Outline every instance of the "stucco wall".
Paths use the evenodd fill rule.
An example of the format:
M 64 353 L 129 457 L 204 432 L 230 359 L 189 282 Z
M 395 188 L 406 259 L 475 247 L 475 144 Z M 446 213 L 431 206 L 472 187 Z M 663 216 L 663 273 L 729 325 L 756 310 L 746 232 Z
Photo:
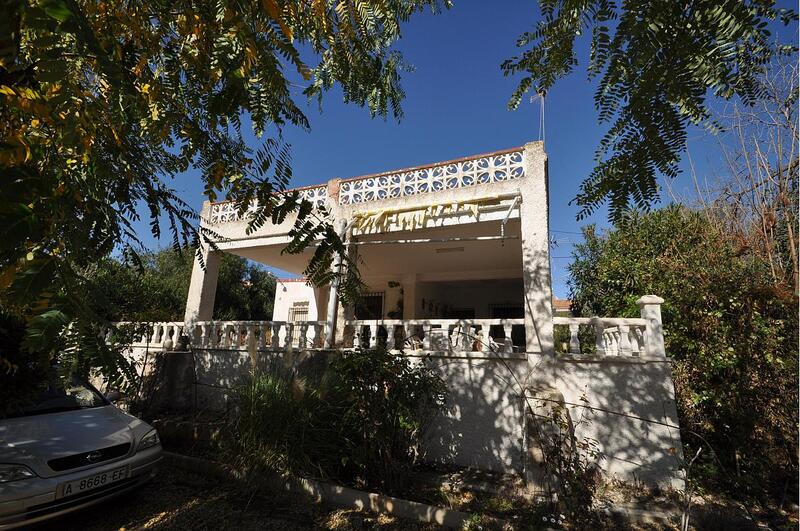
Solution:
M 506 472 L 523 470 L 523 436 L 524 420 L 523 397 L 518 381 L 524 382 L 527 365 L 525 357 L 506 358 L 505 365 L 496 359 L 472 355 L 464 357 L 428 357 L 418 359 L 424 364 L 437 370 L 447 384 L 448 390 L 446 409 L 432 424 L 426 434 L 425 457 L 428 461 Z
M 601 361 L 574 359 L 558 362 L 555 372 L 555 387 L 562 393 L 576 427 L 577 439 L 587 438 L 598 442 L 601 459 L 599 464 L 607 475 L 640 480 L 646 483 L 670 484 L 677 488 L 683 488 L 682 475 L 679 470 L 682 459 L 682 447 L 680 438 L 670 359 L 638 361 L 633 358 L 606 359 Z
M 279 280 L 276 283 L 276 289 L 274 306 L 272 320 L 277 321 L 289 321 L 289 310 L 295 302 L 308 302 L 308 321 L 325 320 L 324 312 L 327 289 L 322 290 L 308 285 L 302 280 Z
M 535 395 L 535 388 L 554 388 L 561 394 L 576 427 L 576 437 L 596 441 L 600 456 L 599 464 L 606 475 L 681 488 L 683 484 L 678 467 L 682 457 L 669 359 L 602 358 L 598 359 L 542 356 L 516 355 L 501 360 L 470 354 L 462 356 L 411 356 L 415 361 L 433 367 L 441 374 L 448 386 L 448 400 L 445 413 L 435 420 L 426 435 L 425 456 L 430 461 L 509 472 L 523 470 L 525 445 L 523 437 L 525 420 L 523 388 L 533 389 L 528 398 Z M 253 363 L 248 352 L 220 350 L 195 350 L 192 362 L 196 384 L 192 384 L 195 406 L 202 410 L 229 409 L 233 389 L 245 382 Z M 260 352 L 256 358 L 262 369 L 272 363 L 297 368 L 305 375 L 309 370 L 319 371 L 325 354 Z

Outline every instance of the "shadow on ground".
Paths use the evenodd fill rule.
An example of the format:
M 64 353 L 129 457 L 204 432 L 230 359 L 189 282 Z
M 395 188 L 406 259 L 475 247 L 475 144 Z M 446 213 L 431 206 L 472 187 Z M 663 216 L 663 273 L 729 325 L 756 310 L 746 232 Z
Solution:
M 37 531 L 114 531 L 123 529 L 127 531 L 148 530 L 162 531 L 193 530 L 233 530 L 242 531 L 272 529 L 327 529 L 354 530 L 359 529 L 414 530 L 435 528 L 393 518 L 354 511 L 328 511 L 309 500 L 295 495 L 276 495 L 270 492 L 259 492 L 244 485 L 213 480 L 165 465 L 156 480 L 130 493 L 72 514 L 31 528 Z

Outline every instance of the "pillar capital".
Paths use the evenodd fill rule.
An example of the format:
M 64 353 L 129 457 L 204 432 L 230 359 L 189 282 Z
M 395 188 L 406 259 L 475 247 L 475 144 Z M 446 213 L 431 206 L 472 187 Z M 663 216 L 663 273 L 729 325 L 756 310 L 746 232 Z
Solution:
M 664 299 L 655 295 L 644 295 L 635 302 L 641 307 L 647 305 L 659 305 L 664 303 L 665 301 Z

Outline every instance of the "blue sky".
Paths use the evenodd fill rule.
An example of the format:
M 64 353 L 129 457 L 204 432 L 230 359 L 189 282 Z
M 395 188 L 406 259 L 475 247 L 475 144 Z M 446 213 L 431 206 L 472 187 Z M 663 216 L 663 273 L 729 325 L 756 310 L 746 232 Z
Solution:
M 305 109 L 311 123 L 311 132 L 287 129 L 283 133 L 292 146 L 294 186 L 322 183 L 333 177 L 349 177 L 517 146 L 539 138 L 539 103 L 524 102 L 518 111 L 508 111 L 505 105 L 518 80 L 503 77 L 499 64 L 516 53 L 515 42 L 518 34 L 530 29 L 539 15 L 534 0 L 508 0 L 501 2 L 456 0 L 455 7 L 436 16 L 426 12 L 411 19 L 397 47 L 416 71 L 403 75 L 403 85 L 407 95 L 403 108 L 406 115 L 402 121 L 371 119 L 368 110 L 343 103 L 339 89 L 326 94 L 321 114 L 316 102 L 309 102 Z M 552 252 L 554 294 L 568 296 L 566 268 L 573 242 L 580 240 L 580 226 L 592 222 L 606 226 L 606 210 L 601 210 L 588 220 L 576 222 L 577 207 L 568 204 L 593 166 L 593 153 L 605 129 L 598 124 L 592 98 L 594 85 L 587 80 L 583 63 L 548 94 L 545 111 L 546 141 L 549 163 L 551 232 L 557 243 Z M 689 149 L 700 171 L 712 171 L 720 156 L 700 131 L 693 133 Z M 203 200 L 201 182 L 196 173 L 190 172 L 175 179 L 172 184 L 186 201 L 199 208 Z M 155 241 L 143 222 L 139 233 L 148 247 L 168 245 L 168 240 Z M 687 173 L 672 184 L 679 192 L 692 190 Z M 305 101 L 298 88 L 298 101 Z

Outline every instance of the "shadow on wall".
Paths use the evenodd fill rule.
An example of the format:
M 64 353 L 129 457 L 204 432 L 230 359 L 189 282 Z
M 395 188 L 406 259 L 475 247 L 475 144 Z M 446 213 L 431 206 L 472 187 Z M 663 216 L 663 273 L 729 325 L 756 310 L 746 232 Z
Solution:
M 502 472 L 523 471 L 523 428 L 524 424 L 522 387 L 527 371 L 527 362 L 525 358 L 506 358 L 502 362 L 497 358 L 452 357 L 426 357 L 421 360 L 425 365 L 437 371 L 447 384 L 446 411 L 436 417 L 425 434 L 424 441 L 425 459 L 433 462 L 474 467 Z
M 645 361 L 634 358 L 610 357 L 591 360 L 536 354 L 474 354 L 439 356 L 423 356 L 411 353 L 413 358 L 438 372 L 447 384 L 446 412 L 436 416 L 424 435 L 423 456 L 428 461 L 506 472 L 522 472 L 525 464 L 525 400 L 522 390 L 558 389 L 570 411 L 578 439 L 588 438 L 598 441 L 601 458 L 600 465 L 607 473 L 627 479 L 682 487 L 680 468 L 682 456 L 669 361 Z M 245 384 L 254 364 L 248 352 L 224 350 L 196 350 L 192 353 L 173 352 L 159 353 L 151 358 L 162 375 L 153 389 L 159 397 L 151 406 L 153 411 L 194 412 L 228 412 L 233 406 L 231 400 L 237 387 Z M 312 385 L 323 376 L 332 352 L 312 351 L 287 353 L 258 352 L 254 367 L 266 371 L 285 371 L 303 378 Z
M 596 440 L 599 444 L 602 460 L 600 464 L 607 474 L 634 481 L 683 488 L 683 458 L 671 372 L 671 361 L 637 361 L 633 358 L 605 359 L 598 361 L 557 361 L 556 386 L 562 393 L 573 420 L 577 425 L 576 436 L 579 440 L 585 437 Z
M 599 453 L 596 460 L 606 476 L 613 476 L 630 482 L 684 489 L 683 458 L 671 372 L 671 359 L 656 360 L 633 357 L 609 356 L 598 358 L 562 355 L 555 356 L 529 354 L 533 368 L 528 395 L 534 408 L 539 400 L 544 403 L 557 401 L 566 405 L 574 430 L 576 442 L 594 442 Z

